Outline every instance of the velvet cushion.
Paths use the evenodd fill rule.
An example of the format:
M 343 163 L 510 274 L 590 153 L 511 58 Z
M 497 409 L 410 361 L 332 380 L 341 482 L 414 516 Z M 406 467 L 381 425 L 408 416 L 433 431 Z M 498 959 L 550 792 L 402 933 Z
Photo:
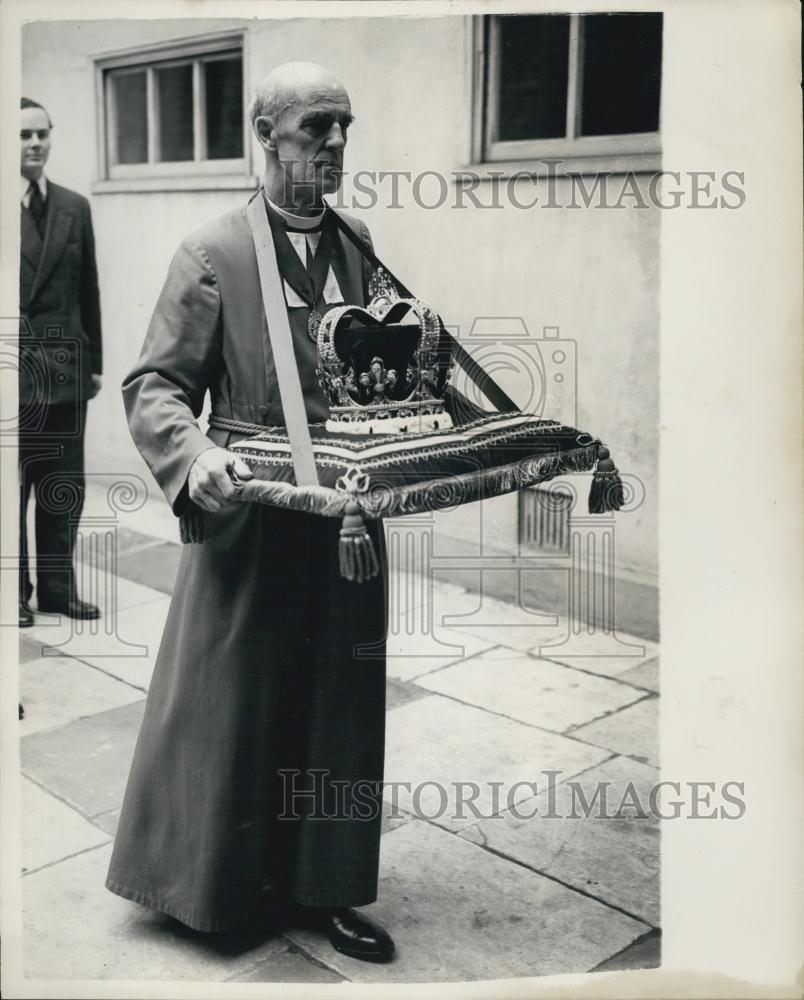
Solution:
M 229 446 L 229 451 L 241 457 L 250 467 L 255 478 L 242 484 L 241 500 L 261 502 L 332 516 L 342 515 L 348 501 L 355 500 L 366 518 L 389 517 L 449 507 L 502 494 L 571 473 L 592 471 L 596 465 L 601 441 L 571 427 L 523 413 L 480 416 L 456 428 L 423 433 L 358 435 L 328 432 L 322 423 L 310 428 L 319 486 L 296 488 L 290 446 L 284 428 L 271 428 Z

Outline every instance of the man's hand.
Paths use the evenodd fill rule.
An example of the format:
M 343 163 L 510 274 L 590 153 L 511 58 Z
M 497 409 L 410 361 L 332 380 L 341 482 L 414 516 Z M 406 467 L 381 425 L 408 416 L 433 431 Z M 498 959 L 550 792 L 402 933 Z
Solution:
M 88 396 L 89 399 L 93 399 L 99 392 L 102 386 L 102 375 L 92 373 L 91 376 L 91 387 Z
M 188 489 L 190 498 L 201 507 L 210 512 L 217 512 L 232 502 L 237 492 L 230 475 L 230 471 L 241 480 L 245 481 L 253 478 L 253 474 L 244 461 L 220 447 L 213 447 L 200 453 L 191 466 L 188 478 Z

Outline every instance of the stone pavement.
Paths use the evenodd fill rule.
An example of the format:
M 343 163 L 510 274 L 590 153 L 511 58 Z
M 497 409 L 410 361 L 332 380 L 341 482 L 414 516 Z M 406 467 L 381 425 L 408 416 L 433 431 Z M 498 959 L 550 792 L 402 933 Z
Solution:
M 36 626 L 20 634 L 21 692 L 27 713 L 21 729 L 25 948 L 25 977 L 35 979 L 232 980 L 254 982 L 392 982 L 476 980 L 657 966 L 659 962 L 659 823 L 627 805 L 629 793 L 646 806 L 650 786 L 658 780 L 658 648 L 631 635 L 609 656 L 594 656 L 594 637 L 584 635 L 586 656 L 561 655 L 568 622 L 435 582 L 431 617 L 423 581 L 399 576 L 407 605 L 392 618 L 389 640 L 386 781 L 402 783 L 387 789 L 379 900 L 365 911 L 384 923 L 397 941 L 398 957 L 388 966 L 366 965 L 341 956 L 309 930 L 291 930 L 277 937 L 258 927 L 237 935 L 197 935 L 173 921 L 111 895 L 103 885 L 120 803 L 180 553 L 165 527 L 173 528 L 170 515 L 155 507 L 151 517 L 128 520 L 153 532 L 119 527 L 114 575 L 102 578 L 103 620 L 71 629 L 56 616 L 37 615 Z M 604 788 L 610 819 L 582 812 Z M 90 551 L 85 570 L 98 561 Z

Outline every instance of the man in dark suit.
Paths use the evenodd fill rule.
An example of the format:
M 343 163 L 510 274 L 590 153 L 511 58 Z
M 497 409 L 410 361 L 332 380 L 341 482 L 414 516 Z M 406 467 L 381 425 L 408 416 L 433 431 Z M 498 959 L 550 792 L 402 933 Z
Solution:
M 20 572 L 19 625 L 26 628 L 34 623 L 29 603 L 33 590 L 28 563 L 26 512 L 32 490 L 36 499 L 35 527 L 37 562 L 36 582 L 38 611 L 61 613 L 77 619 L 98 618 L 99 608 L 77 597 L 73 553 L 84 496 L 83 445 L 87 403 L 101 388 L 102 355 L 99 295 L 93 231 L 87 199 L 48 180 L 43 172 L 50 152 L 52 123 L 46 110 L 34 100 L 21 99 L 21 217 L 19 431 L 20 509 Z
M 262 294 L 251 221 L 269 222 L 282 286 L 274 289 L 277 309 L 286 309 L 308 423 L 324 421 L 330 408 L 316 377 L 316 349 L 309 321 L 338 303 L 365 304 L 371 268 L 335 225 L 321 198 L 340 186 L 347 130 L 352 119 L 349 96 L 333 74 L 311 64 L 291 64 L 276 68 L 259 88 L 252 109 L 252 125 L 266 157 L 263 185 L 249 203 L 205 225 L 183 241 L 172 262 L 139 359 L 122 386 L 132 436 L 177 515 L 194 502 L 217 522 L 213 538 L 184 548 L 131 769 L 107 880 L 109 890 L 207 932 L 234 928 L 271 909 L 281 920 L 315 920 L 338 950 L 361 960 L 387 962 L 395 949 L 386 931 L 353 909 L 377 898 L 385 721 L 385 581 L 382 575 L 360 584 L 343 579 L 338 566 L 338 523 L 332 518 L 256 504 L 234 503 L 230 469 L 247 479 L 252 473 L 225 448 L 247 432 L 215 425 L 205 436 L 196 422 L 209 391 L 213 419 L 263 426 L 286 423 Z M 382 563 L 385 549 L 381 524 L 370 522 L 369 530 Z M 343 218 L 367 242 L 365 225 Z

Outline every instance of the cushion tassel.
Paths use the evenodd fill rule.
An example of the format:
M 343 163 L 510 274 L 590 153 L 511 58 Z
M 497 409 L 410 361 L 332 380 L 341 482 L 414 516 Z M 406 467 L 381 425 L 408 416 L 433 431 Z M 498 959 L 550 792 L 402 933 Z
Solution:
M 379 571 L 379 565 L 374 548 L 358 504 L 354 501 L 349 501 L 346 506 L 339 538 L 339 558 L 341 575 L 346 579 L 356 582 L 362 582 L 376 576 Z
M 197 544 L 205 542 L 209 536 L 209 532 L 203 510 L 191 501 L 179 518 L 180 541 L 185 544 L 192 543 Z
M 606 446 L 601 445 L 598 449 L 596 469 L 593 476 L 590 492 L 588 505 L 589 513 L 594 514 L 619 511 L 625 503 L 623 482 Z

